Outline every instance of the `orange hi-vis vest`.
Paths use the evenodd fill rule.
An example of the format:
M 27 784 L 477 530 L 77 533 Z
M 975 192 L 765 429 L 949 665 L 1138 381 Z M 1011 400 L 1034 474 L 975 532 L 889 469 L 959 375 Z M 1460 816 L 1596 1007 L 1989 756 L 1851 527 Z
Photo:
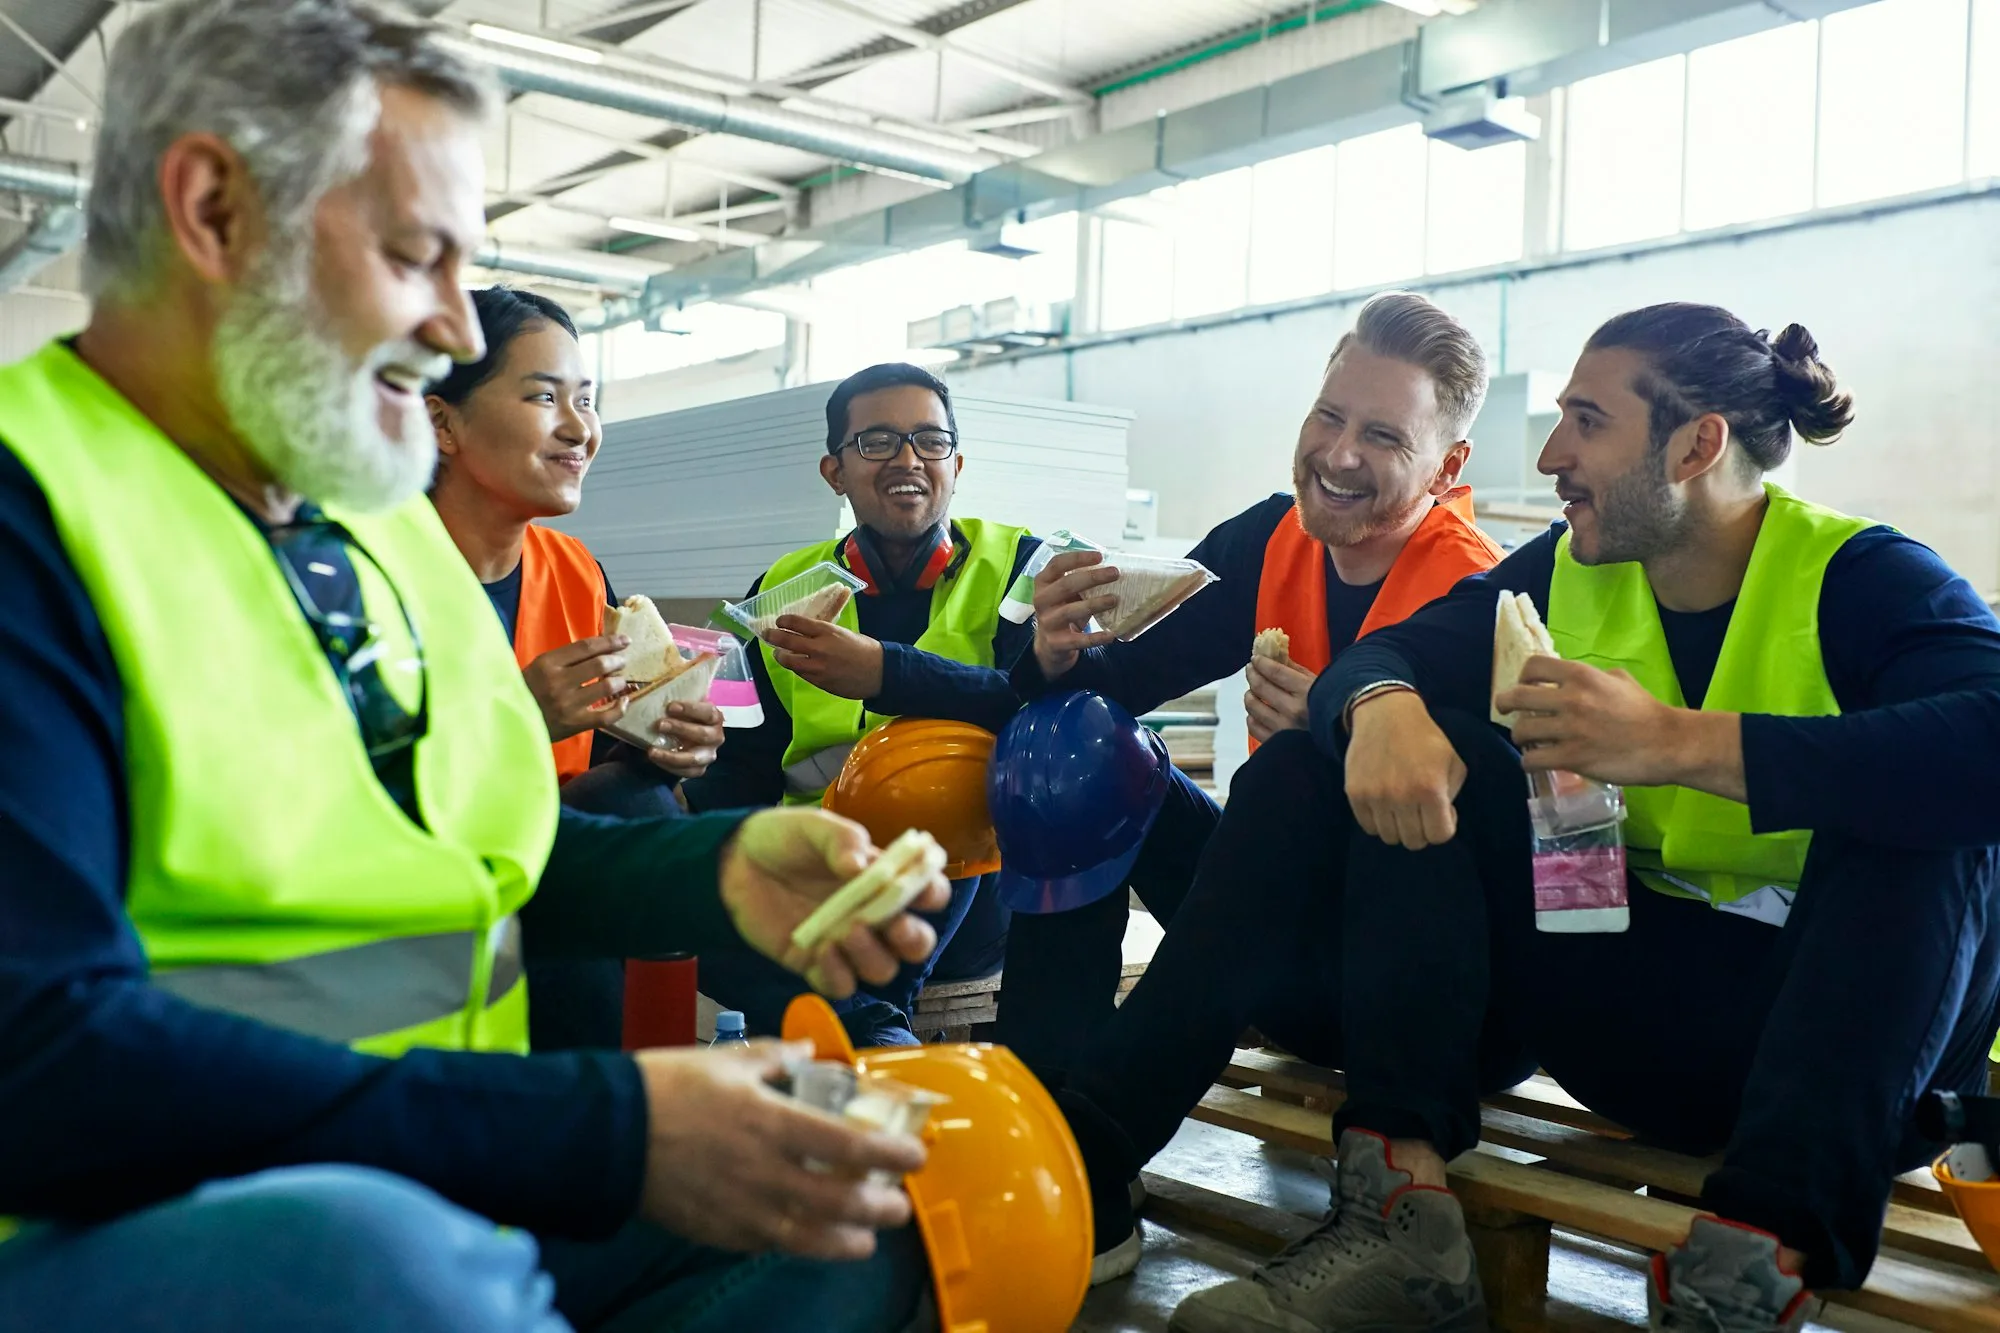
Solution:
M 1502 548 L 1475 525 L 1471 487 L 1458 486 L 1439 498 L 1399 552 L 1356 638 L 1405 618 L 1452 588 L 1462 577 L 1492 568 L 1503 556 Z M 1324 671 L 1335 655 L 1326 619 L 1327 553 L 1323 543 L 1304 532 L 1295 503 L 1268 540 L 1260 579 L 1256 612 L 1256 629 L 1280 628 L 1290 637 L 1289 655 L 1296 664 L 1315 673 Z
M 564 533 L 532 523 L 526 528 L 522 559 L 522 583 L 514 635 L 515 658 L 521 669 L 545 653 L 602 633 L 608 594 L 604 577 L 594 557 L 580 541 Z M 559 783 L 566 783 L 589 768 L 595 731 L 587 731 L 552 744 Z

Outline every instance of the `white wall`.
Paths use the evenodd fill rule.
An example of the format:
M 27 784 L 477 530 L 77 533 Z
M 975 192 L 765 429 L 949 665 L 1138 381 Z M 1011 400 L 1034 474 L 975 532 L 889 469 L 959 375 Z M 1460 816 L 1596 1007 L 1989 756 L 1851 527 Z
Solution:
M 79 331 L 86 318 L 89 308 L 82 300 L 60 295 L 44 296 L 16 291 L 0 298 L 0 365 L 8 364 L 30 355 L 50 340 Z
M 1676 299 L 1721 303 L 1759 327 L 1802 322 L 1814 333 L 1829 364 L 1857 396 L 1857 424 L 1841 444 L 1803 452 L 1794 483 L 1810 499 L 1893 523 L 1933 546 L 1985 593 L 2000 588 L 2000 193 L 1720 241 L 1689 244 L 1502 279 L 1417 284 L 1474 329 L 1499 370 L 1567 372 L 1588 333 L 1611 314 L 1656 301 Z M 1329 350 L 1351 320 L 1358 297 L 1341 303 L 1120 340 L 948 372 L 952 385 L 994 393 L 1066 398 L 1136 410 L 1129 449 L 1131 485 L 1160 493 L 1160 532 L 1195 536 L 1270 492 L 1287 488 L 1291 447 Z

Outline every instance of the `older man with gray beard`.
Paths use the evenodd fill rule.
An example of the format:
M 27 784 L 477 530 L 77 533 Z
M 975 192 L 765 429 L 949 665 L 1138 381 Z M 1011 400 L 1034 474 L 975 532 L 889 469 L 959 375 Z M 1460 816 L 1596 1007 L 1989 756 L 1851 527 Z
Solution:
M 868 1181 L 921 1163 L 914 1141 L 854 1131 L 771 1090 L 784 1051 L 527 1054 L 522 923 L 552 950 L 610 956 L 748 943 L 837 997 L 930 953 L 934 933 L 907 914 L 810 957 L 790 948 L 790 931 L 872 853 L 861 829 L 814 810 L 621 823 L 559 810 L 544 726 L 477 584 L 421 494 L 435 461 L 423 383 L 482 348 L 459 275 L 481 238 L 485 83 L 428 30 L 350 0 L 178 0 L 146 9 L 114 50 L 90 206 L 90 325 L 0 375 L 0 811 L 0 1215 L 0 1328 L 216 1330 L 900 1329 L 921 1312 L 924 1266 L 903 1193 Z M 940 879 L 914 905 L 943 904 Z

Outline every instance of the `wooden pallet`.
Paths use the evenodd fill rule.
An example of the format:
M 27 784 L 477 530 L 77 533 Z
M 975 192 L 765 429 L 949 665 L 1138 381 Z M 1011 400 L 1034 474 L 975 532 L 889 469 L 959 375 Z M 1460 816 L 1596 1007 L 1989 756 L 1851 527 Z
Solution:
M 971 1040 L 970 1028 L 995 1022 L 998 1015 L 998 994 L 1002 974 L 996 973 L 989 977 L 926 986 L 919 998 L 914 1014 L 917 1034 L 921 1039 L 941 1032 L 945 1041 L 959 1042 Z M 1137 982 L 1146 967 L 1145 961 L 1139 960 L 1123 964 L 1115 1000 L 1121 1003 Z
M 1662 1251 L 1680 1242 L 1698 1209 L 1690 1206 L 1715 1163 L 1636 1143 L 1628 1132 L 1582 1107 L 1548 1079 L 1535 1079 L 1489 1101 L 1482 1110 L 1482 1146 L 1448 1164 L 1449 1181 L 1465 1206 L 1495 1326 L 1510 1333 L 1546 1328 L 1549 1235 L 1552 1224 L 1643 1251 Z M 1898 1180 L 1885 1223 L 1884 1248 L 1863 1290 L 1825 1293 L 1827 1300 L 1944 1333 L 2000 1333 L 2000 1281 L 1928 1174 L 1914 1172 Z M 1329 1109 L 1345 1097 L 1341 1074 L 1266 1051 L 1238 1050 L 1224 1082 L 1211 1090 L 1191 1117 L 1323 1156 L 1333 1151 Z M 1277 1248 L 1309 1229 L 1311 1221 L 1149 1175 L 1150 1209 L 1261 1248 Z M 1505 1150 L 1539 1159 L 1524 1164 Z

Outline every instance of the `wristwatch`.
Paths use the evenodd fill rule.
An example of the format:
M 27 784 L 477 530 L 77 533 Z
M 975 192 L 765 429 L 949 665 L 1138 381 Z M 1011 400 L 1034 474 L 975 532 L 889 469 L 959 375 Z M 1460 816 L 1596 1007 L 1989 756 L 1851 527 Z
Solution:
M 1387 693 L 1403 691 L 1417 693 L 1415 685 L 1399 679 L 1390 678 L 1372 682 L 1357 689 L 1348 698 L 1342 710 L 1342 728 L 1351 733 L 1353 712 L 1358 705 L 1373 697 Z

